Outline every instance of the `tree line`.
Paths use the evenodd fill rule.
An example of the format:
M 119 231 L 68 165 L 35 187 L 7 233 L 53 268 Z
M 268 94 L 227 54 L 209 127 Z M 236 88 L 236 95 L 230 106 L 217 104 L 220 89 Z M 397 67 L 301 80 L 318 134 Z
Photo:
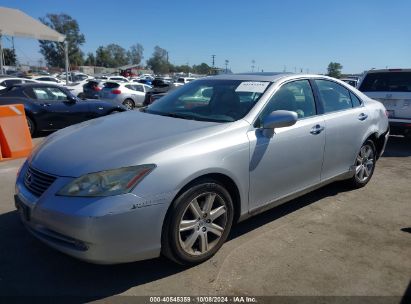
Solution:
M 110 68 L 116 68 L 130 64 L 144 67 L 152 69 L 157 74 L 175 72 L 180 72 L 204 74 L 208 74 L 212 68 L 205 63 L 191 66 L 187 65 L 174 65 L 169 62 L 168 52 L 159 46 L 155 46 L 152 56 L 146 62 L 145 66 L 142 64 L 144 48 L 142 44 L 138 43 L 133 44 L 128 50 L 117 44 L 113 43 L 103 46 L 99 46 L 95 52 L 90 52 L 86 55 L 82 52 L 81 47 L 85 42 L 85 37 L 81 32 L 77 21 L 67 14 L 48 14 L 39 20 L 44 24 L 65 35 L 68 42 L 68 55 L 70 64 L 76 66 L 86 65 L 95 66 L 100 66 Z M 44 57 L 48 66 L 58 67 L 63 68 L 65 63 L 64 60 L 64 43 L 51 41 L 39 40 L 40 48 L 40 52 Z

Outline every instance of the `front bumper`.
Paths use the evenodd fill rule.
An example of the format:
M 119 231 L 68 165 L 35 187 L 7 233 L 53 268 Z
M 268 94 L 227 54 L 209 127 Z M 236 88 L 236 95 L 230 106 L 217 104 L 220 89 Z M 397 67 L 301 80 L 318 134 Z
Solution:
M 75 197 L 65 197 L 53 195 L 67 183 L 69 178 L 59 178 L 39 197 L 34 196 L 25 186 L 22 177 L 27 169 L 23 167 L 16 183 L 16 193 L 15 198 L 16 206 L 20 212 L 22 222 L 33 235 L 53 248 L 79 259 L 98 264 L 109 264 L 122 263 L 158 257 L 161 250 L 161 234 L 163 221 L 168 207 L 173 197 L 172 193 L 160 195 L 150 198 L 142 198 L 131 193 L 117 196 L 93 198 Z

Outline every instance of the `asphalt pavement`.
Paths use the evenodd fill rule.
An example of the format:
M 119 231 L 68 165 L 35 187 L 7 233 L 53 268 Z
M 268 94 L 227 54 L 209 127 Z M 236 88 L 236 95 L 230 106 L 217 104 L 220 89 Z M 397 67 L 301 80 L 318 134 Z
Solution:
M 0 163 L 0 295 L 41 296 L 75 296 L 72 302 L 82 302 L 96 300 L 107 300 L 116 295 L 239 295 L 260 296 L 264 295 L 303 296 L 394 296 L 400 298 L 406 294 L 411 295 L 411 141 L 400 137 L 391 137 L 384 155 L 378 163 L 372 180 L 366 187 L 358 190 L 351 190 L 342 183 L 335 183 L 252 218 L 234 227 L 228 241 L 212 259 L 196 267 L 186 268 L 175 265 L 164 258 L 119 265 L 105 266 L 88 264 L 67 256 L 44 245 L 29 234 L 21 224 L 13 202 L 14 183 L 17 171 L 23 160 L 14 160 Z M 36 144 L 43 139 L 37 138 Z

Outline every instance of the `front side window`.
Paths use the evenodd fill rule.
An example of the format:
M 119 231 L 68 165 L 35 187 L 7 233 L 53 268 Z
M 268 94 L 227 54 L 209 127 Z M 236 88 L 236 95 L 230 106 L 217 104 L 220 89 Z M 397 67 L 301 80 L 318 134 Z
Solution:
M 287 83 L 281 86 L 271 98 L 267 105 L 260 116 L 260 119 L 264 120 L 263 119 L 274 111 L 280 110 L 284 110 L 296 112 L 299 119 L 310 117 L 316 115 L 316 109 L 315 102 L 311 86 L 308 80 L 298 80 L 291 82 Z
M 51 87 L 39 87 L 37 88 L 33 88 L 33 92 L 36 99 L 41 100 L 53 101 L 60 100 L 64 100 L 62 101 L 68 100 L 68 95 L 60 89 Z
M 145 111 L 149 113 L 186 119 L 221 122 L 230 122 L 238 120 L 244 117 L 251 109 L 265 92 L 271 83 L 266 81 L 217 80 L 205 79 L 186 84 L 168 94 L 149 106 Z
M 351 98 L 349 90 L 339 84 L 332 81 L 316 79 L 315 82 L 318 88 L 325 113 L 328 113 L 352 108 Z

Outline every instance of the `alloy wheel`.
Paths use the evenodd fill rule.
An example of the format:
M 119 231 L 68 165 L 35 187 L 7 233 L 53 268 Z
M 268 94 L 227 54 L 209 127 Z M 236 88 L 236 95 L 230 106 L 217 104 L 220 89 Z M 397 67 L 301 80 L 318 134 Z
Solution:
M 356 159 L 355 170 L 355 176 L 358 181 L 363 183 L 369 179 L 373 171 L 375 163 L 374 156 L 374 152 L 373 148 L 369 145 L 364 145 L 361 149 Z
M 187 254 L 196 256 L 204 254 L 210 251 L 219 241 L 222 236 L 227 224 L 228 219 L 227 214 L 227 207 L 226 203 L 221 196 L 213 192 L 208 192 L 201 194 L 192 200 L 184 211 L 179 224 L 179 242 L 181 247 Z
M 133 110 L 134 106 L 133 102 L 131 100 L 127 100 L 123 102 L 123 105 L 129 110 Z

